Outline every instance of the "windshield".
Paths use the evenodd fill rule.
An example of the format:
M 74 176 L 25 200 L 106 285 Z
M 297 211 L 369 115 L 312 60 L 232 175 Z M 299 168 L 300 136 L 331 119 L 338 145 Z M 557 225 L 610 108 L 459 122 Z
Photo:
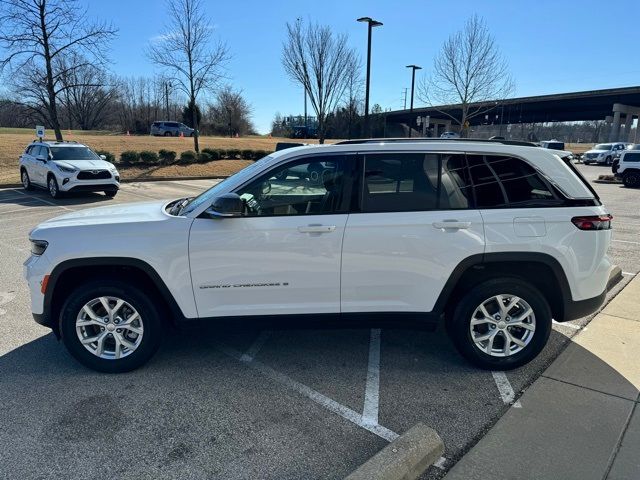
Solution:
M 592 149 L 597 150 L 611 150 L 612 146 L 612 144 L 598 144 Z
M 54 146 L 50 148 L 52 155 L 53 160 L 100 160 L 100 157 L 87 147 L 64 147 Z
M 232 179 L 235 180 L 241 177 L 245 177 L 250 178 L 254 170 L 261 168 L 261 161 L 270 157 L 268 156 L 257 161 L 212 187 L 196 197 L 192 198 L 182 209 L 180 212 L 181 216 L 187 214 L 197 209 L 204 204 L 210 205 L 216 197 L 225 191 L 228 184 Z

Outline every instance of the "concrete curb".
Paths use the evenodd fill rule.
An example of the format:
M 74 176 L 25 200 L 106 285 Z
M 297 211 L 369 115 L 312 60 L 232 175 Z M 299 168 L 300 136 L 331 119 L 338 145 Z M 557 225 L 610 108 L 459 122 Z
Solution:
M 409 480 L 418 478 L 427 468 L 439 459 L 444 451 L 444 444 L 436 431 L 422 424 L 418 423 L 392 442 L 345 478 L 345 480 Z
M 592 181 L 595 183 L 608 184 L 622 184 L 622 180 L 616 179 L 614 175 L 599 175 L 597 179 Z

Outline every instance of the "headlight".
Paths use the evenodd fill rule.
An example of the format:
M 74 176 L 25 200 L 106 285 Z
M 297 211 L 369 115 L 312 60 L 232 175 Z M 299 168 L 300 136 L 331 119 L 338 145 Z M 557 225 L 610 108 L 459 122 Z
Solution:
M 31 243 L 31 253 L 38 256 L 42 255 L 45 251 L 48 246 L 48 242 L 43 240 L 36 240 L 30 239 Z
M 73 173 L 77 170 L 75 168 L 71 168 L 58 165 L 58 167 L 62 172 L 69 173 Z

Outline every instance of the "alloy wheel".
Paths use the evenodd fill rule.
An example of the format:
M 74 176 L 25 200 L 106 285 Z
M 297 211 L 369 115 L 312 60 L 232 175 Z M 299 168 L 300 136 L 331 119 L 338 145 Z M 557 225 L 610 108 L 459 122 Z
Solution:
M 491 297 L 482 302 L 475 310 L 471 318 L 469 330 L 475 347 L 484 353 L 493 357 L 506 357 L 514 355 L 524 350 L 533 338 L 536 328 L 536 321 L 534 312 L 530 305 L 520 297 L 509 294 L 499 294 Z
M 89 352 L 103 359 L 116 360 L 129 356 L 139 347 L 144 335 L 144 327 L 142 318 L 134 307 L 123 299 L 112 296 L 104 296 L 90 300 L 84 305 L 77 316 L 75 325 L 78 338 L 80 342 Z

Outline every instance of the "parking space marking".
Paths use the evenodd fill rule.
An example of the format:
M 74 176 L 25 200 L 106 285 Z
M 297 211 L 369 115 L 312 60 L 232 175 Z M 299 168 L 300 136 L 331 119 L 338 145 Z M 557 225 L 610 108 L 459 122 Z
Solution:
M 66 210 L 73 211 L 72 209 L 66 207 L 66 206 L 54 203 L 46 199 L 29 195 L 19 190 L 13 190 L 17 193 L 19 193 L 27 197 L 32 199 L 36 199 L 44 203 L 48 204 L 52 206 L 61 208 Z
M 622 275 L 629 276 L 634 276 L 638 274 L 636 273 L 628 272 L 624 272 L 623 270 Z
M 256 339 L 247 351 L 242 355 L 240 360 L 244 362 L 249 362 L 253 361 L 256 356 L 266 342 L 271 336 L 272 332 L 265 330 L 260 332 L 260 333 Z
M 249 361 L 242 360 L 243 354 L 232 348 L 219 343 L 219 348 L 222 352 L 264 375 L 268 378 L 279 383 L 308 398 L 324 408 L 338 415 L 360 427 L 390 442 L 398 438 L 398 434 L 385 427 L 378 424 L 372 424 L 364 419 L 362 415 L 358 413 L 313 389 L 264 364 L 257 360 Z
M 379 392 L 380 370 L 381 329 L 371 329 L 370 334 L 370 339 L 368 365 L 365 393 L 364 407 L 362 416 L 364 420 L 373 424 L 378 424 L 379 410 Z
M 447 466 L 447 460 L 445 457 L 441 457 L 432 465 L 442 470 L 446 470 Z
M 507 377 L 505 372 L 493 371 L 492 375 L 504 403 L 507 404 L 512 404 L 514 408 L 523 408 L 519 400 L 514 402 L 515 397 L 515 393 Z
M 640 242 L 633 241 L 617 240 L 613 239 L 610 241 L 614 242 L 623 243 L 627 243 L 631 244 L 640 245 Z
M 565 322 L 558 322 L 554 320 L 552 320 L 552 322 L 553 324 L 569 328 L 577 330 L 579 330 L 583 328 L 582 326 L 569 323 Z

